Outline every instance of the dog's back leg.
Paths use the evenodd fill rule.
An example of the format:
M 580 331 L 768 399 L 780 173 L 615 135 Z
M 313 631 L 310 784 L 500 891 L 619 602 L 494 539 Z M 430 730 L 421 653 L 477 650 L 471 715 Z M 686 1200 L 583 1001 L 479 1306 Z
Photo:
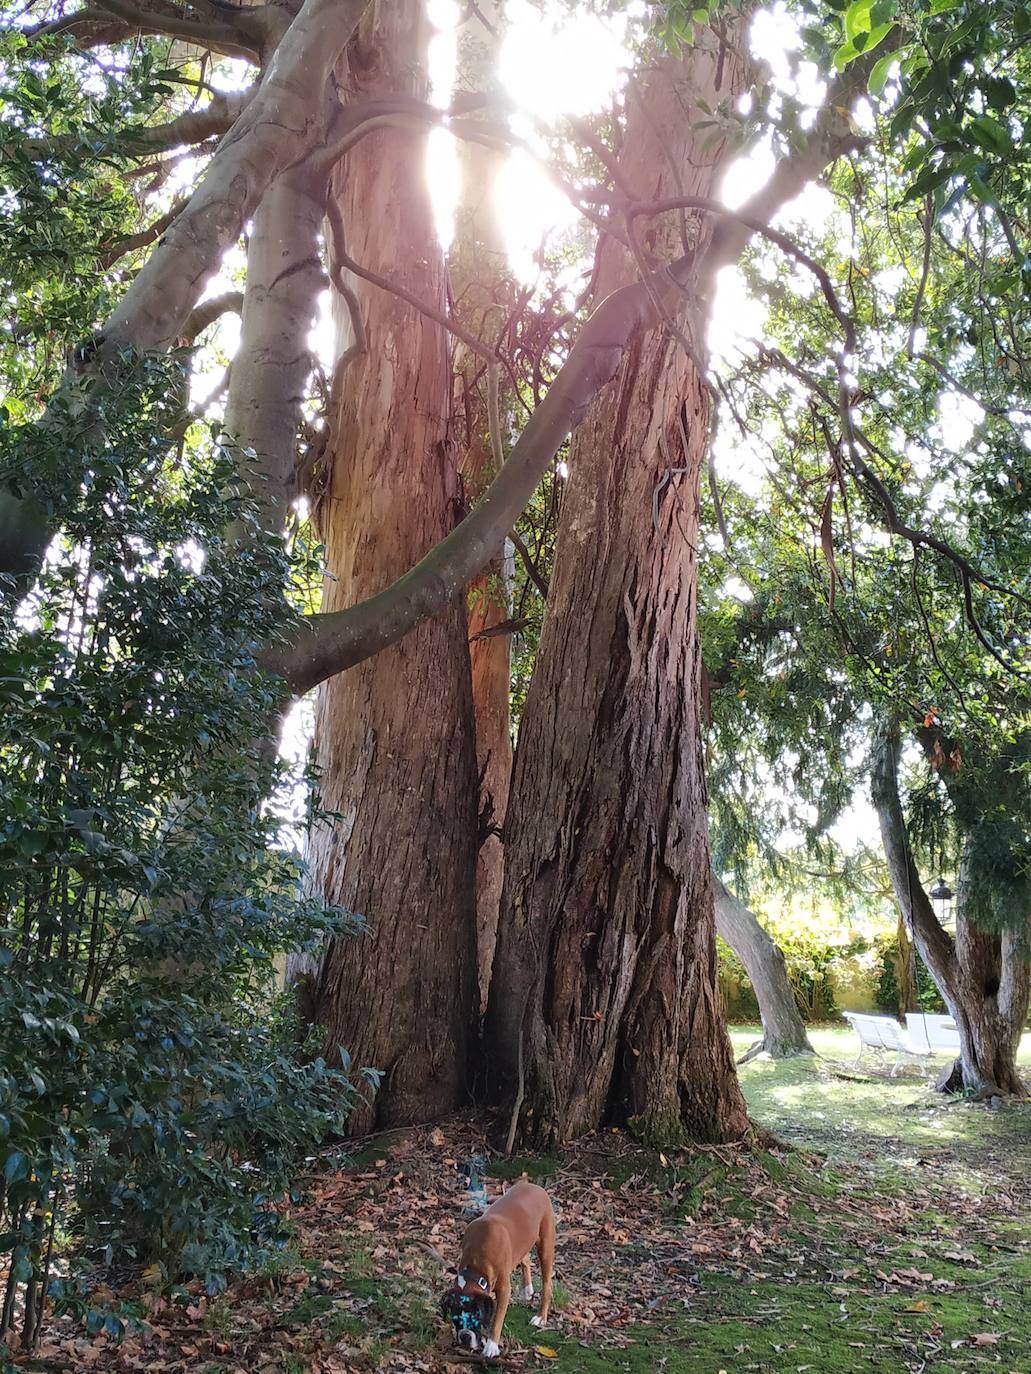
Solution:
M 542 1295 L 539 1313 L 531 1319 L 531 1324 L 536 1327 L 542 1327 L 546 1325 L 549 1315 L 552 1292 L 555 1250 L 555 1223 L 553 1211 L 549 1208 L 543 1219 L 536 1247 L 542 1273 Z
M 529 1252 L 526 1257 L 521 1261 L 519 1267 L 521 1272 L 522 1282 L 522 1288 L 518 1295 L 521 1301 L 530 1302 L 534 1295 Z

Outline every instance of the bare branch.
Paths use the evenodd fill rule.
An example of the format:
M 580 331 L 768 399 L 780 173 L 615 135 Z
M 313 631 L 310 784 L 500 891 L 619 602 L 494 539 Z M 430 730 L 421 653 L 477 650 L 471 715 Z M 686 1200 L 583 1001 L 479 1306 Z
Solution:
M 107 269 L 128 253 L 150 245 L 160 238 L 183 210 L 188 202 L 188 197 L 184 196 L 177 199 L 169 209 L 145 228 L 132 235 L 108 245 L 101 247 L 99 257 L 102 265 Z
M 1031 415 L 1031 409 L 1015 405 L 1002 406 L 985 401 L 951 374 L 939 361 L 926 351 L 918 351 L 914 356 L 929 366 L 954 390 L 974 403 L 987 414 L 995 417 L 1009 420 L 1011 414 Z
M 164 35 L 181 38 L 225 55 L 255 62 L 260 60 L 262 44 L 249 29 L 245 20 L 238 20 L 232 24 L 222 21 L 208 22 L 192 19 L 185 13 L 161 5 L 152 7 L 143 3 L 135 4 L 128 0 L 97 0 L 101 9 L 121 21 L 129 32 Z M 240 16 L 247 16 L 248 10 L 243 8 L 236 12 Z
M 331 228 L 331 243 L 330 278 L 347 305 L 353 334 L 353 341 L 338 362 L 334 382 L 334 391 L 336 391 L 339 379 L 354 358 L 364 355 L 367 351 L 367 335 L 358 297 L 343 275 L 349 261 L 345 248 L 345 231 L 342 213 L 337 198 L 331 194 L 327 199 L 327 215 Z
M 549 593 L 549 584 L 539 571 L 526 544 L 514 526 L 507 536 L 512 542 L 524 566 L 528 576 L 539 592 L 543 599 L 547 600 Z
M 334 248 L 338 265 L 363 280 L 367 281 L 410 305 L 418 312 L 461 340 L 473 353 L 482 358 L 490 365 L 496 363 L 496 356 L 492 350 L 455 319 L 444 314 L 399 283 L 364 267 L 348 255 L 344 246 L 342 221 L 338 243 L 335 239 Z
M 216 320 L 226 313 L 241 313 L 244 298 L 241 292 L 232 291 L 211 298 L 195 307 L 185 321 L 181 331 L 180 338 L 184 344 L 192 344 L 198 336 Z
M 470 644 L 505 635 L 518 633 L 531 623 L 529 616 L 528 617 L 510 618 L 485 628 L 473 634 L 469 639 Z

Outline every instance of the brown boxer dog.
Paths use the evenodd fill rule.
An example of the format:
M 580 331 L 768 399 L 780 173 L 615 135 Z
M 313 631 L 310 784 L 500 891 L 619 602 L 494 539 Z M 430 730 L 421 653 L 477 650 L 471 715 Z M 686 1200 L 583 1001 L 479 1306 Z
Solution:
M 500 1338 L 511 1295 L 511 1273 L 519 1266 L 523 1284 L 518 1296 L 526 1302 L 533 1298 L 529 1254 L 535 1246 L 542 1273 L 542 1295 L 539 1313 L 530 1319 L 534 1327 L 545 1327 L 550 1309 L 554 1265 L 555 1221 L 551 1200 L 543 1188 L 522 1179 L 492 1204 L 482 1216 L 471 1222 L 464 1234 L 459 1268 L 453 1285 L 442 1301 L 441 1310 L 453 1327 L 456 1344 L 462 1349 L 494 1359 L 500 1352 Z M 483 1334 L 489 1320 L 489 1335 Z

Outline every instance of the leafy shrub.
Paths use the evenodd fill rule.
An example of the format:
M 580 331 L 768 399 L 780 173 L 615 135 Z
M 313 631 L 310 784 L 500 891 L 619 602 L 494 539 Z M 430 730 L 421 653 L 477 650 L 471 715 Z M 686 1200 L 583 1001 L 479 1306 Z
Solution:
M 295 571 L 281 542 L 258 537 L 244 552 L 225 547 L 221 531 L 238 510 L 230 496 L 233 471 L 215 443 L 170 448 L 174 361 L 140 364 L 131 386 L 105 401 L 103 432 L 84 440 L 88 474 L 36 591 L 0 637 L 0 1252 L 10 1263 L 0 1340 L 19 1322 L 24 1344 L 36 1336 L 46 1294 L 84 1314 L 91 1329 L 118 1319 L 90 1305 L 92 1277 L 102 1265 L 157 1266 L 157 1275 L 201 1274 L 213 1289 L 228 1269 L 252 1261 L 279 1241 L 278 1203 L 310 1149 L 338 1128 L 358 1090 L 344 1057 L 302 1060 L 290 1015 L 274 996 L 274 959 L 284 951 L 307 950 L 356 927 L 355 917 L 306 897 L 300 859 L 277 844 L 280 823 L 268 799 L 284 779 L 265 746 L 281 705 L 281 684 L 260 674 L 255 654 L 290 625 L 284 591 Z M 45 493 L 47 465 L 58 463 L 38 430 L 32 448 L 0 429 L 0 466 L 15 483 L 30 482 L 37 457 L 35 491 Z M 75 1263 L 53 1282 L 55 1242 L 69 1244 Z
M 898 949 L 897 938 L 893 935 L 888 935 L 876 943 L 879 960 L 879 974 L 876 991 L 876 1004 L 882 1012 L 897 1017 L 899 1009 L 899 996 L 897 967 Z M 912 955 L 917 1005 L 915 1009 L 929 1013 L 943 1013 L 947 1009 L 929 972 L 914 948 Z
M 729 1021 L 751 1023 L 760 1020 L 760 1013 L 754 989 L 740 960 L 735 952 L 721 937 L 717 936 L 717 963 L 720 991 L 725 1016 Z
M 784 954 L 789 981 L 802 1019 L 807 1023 L 833 1020 L 838 1012 L 834 990 L 836 973 L 865 953 L 869 946 L 867 941 L 859 938 L 844 942 L 831 939 L 821 932 L 793 928 L 789 930 L 779 929 L 771 932 Z M 730 947 L 718 938 L 717 945 L 718 969 L 725 1013 L 731 1021 L 753 1021 L 759 1019 L 760 1013 L 754 989 L 738 957 Z

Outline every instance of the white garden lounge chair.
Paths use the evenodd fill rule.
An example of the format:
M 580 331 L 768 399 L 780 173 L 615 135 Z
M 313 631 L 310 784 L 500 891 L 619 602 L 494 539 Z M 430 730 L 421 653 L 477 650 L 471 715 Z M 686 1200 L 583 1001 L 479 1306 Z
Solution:
M 858 1067 L 864 1052 L 868 1048 L 878 1052 L 895 1053 L 896 1058 L 890 1072 L 891 1077 L 895 1076 L 904 1057 L 921 1058 L 930 1055 L 930 1048 L 915 1039 L 893 1018 L 845 1011 L 844 1016 L 860 1039 L 860 1048 L 853 1067 Z
M 960 1054 L 960 1036 L 954 1020 L 947 1015 L 906 1012 L 906 1029 L 913 1043 L 920 1045 L 924 1052 L 930 1054 L 940 1053 L 954 1056 Z

